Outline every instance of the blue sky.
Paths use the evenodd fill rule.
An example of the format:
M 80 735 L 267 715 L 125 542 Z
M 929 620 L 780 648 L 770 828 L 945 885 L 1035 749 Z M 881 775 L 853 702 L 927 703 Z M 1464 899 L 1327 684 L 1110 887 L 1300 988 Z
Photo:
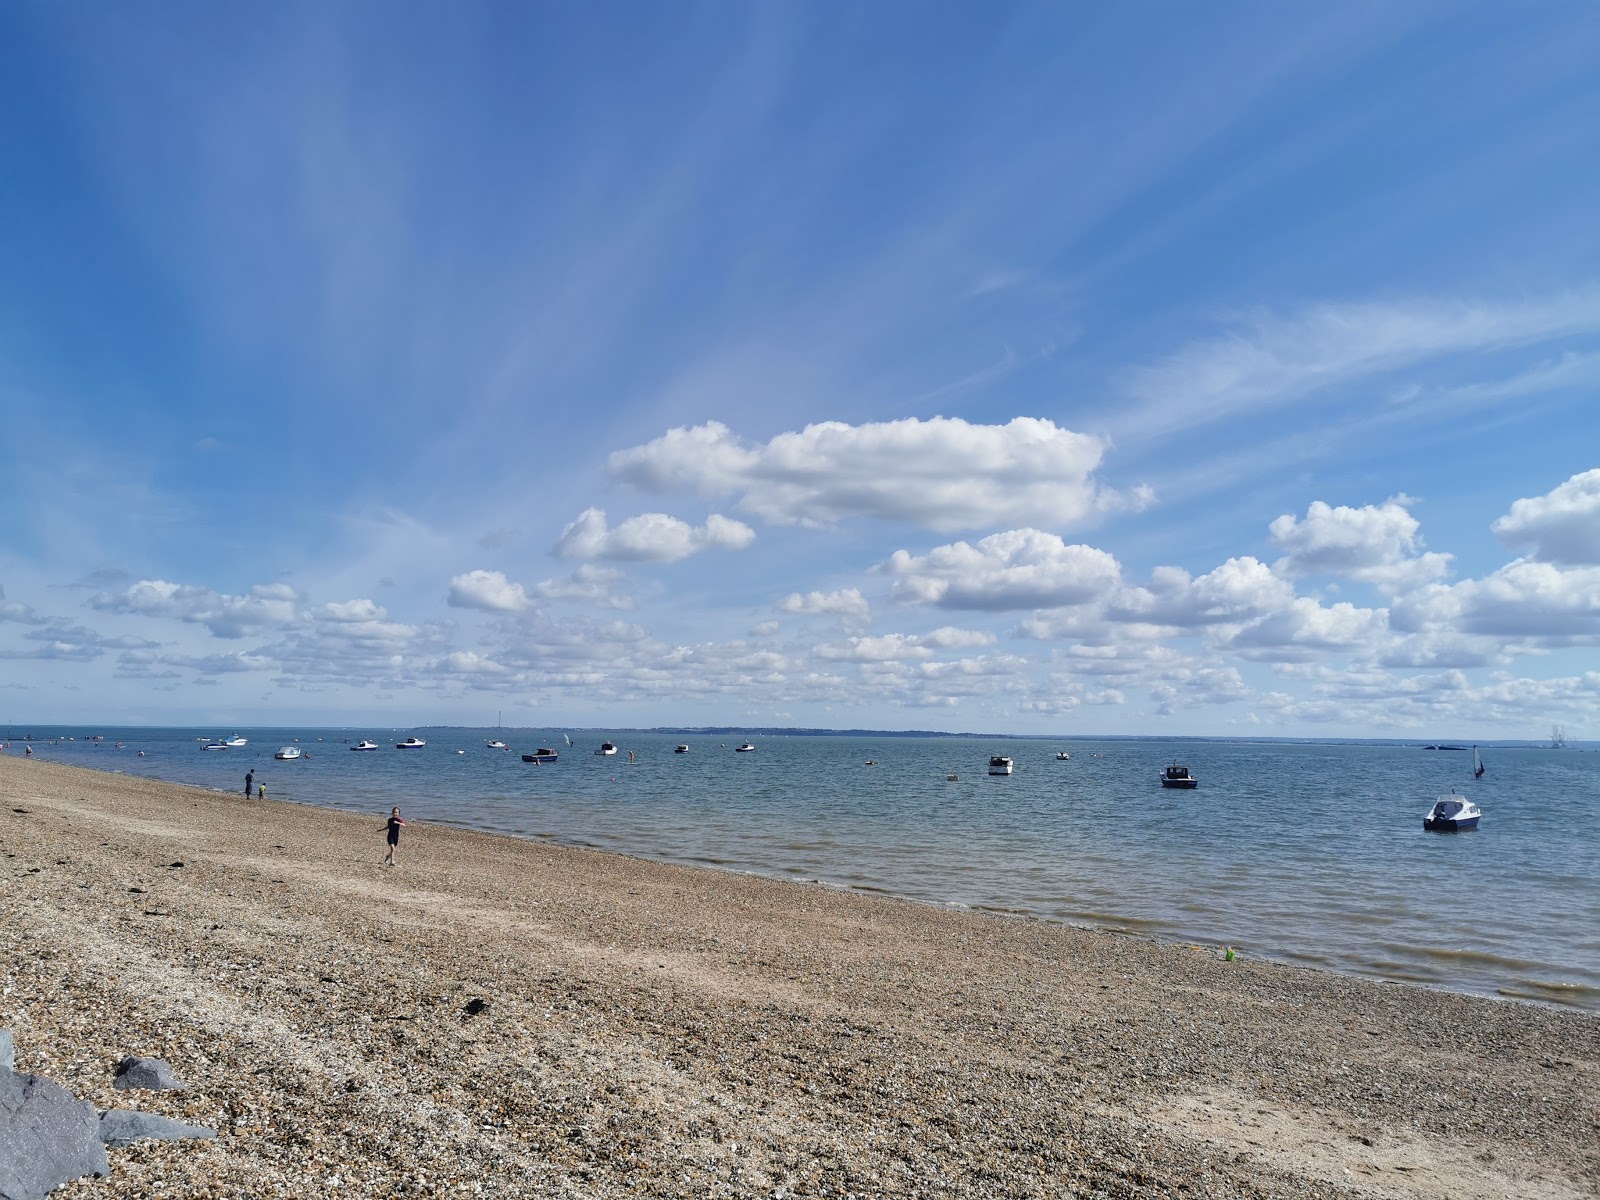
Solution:
M 785 724 L 1026 732 L 1498 737 L 1600 736 L 1600 12 L 1591 5 L 510 4 L 103 5 L 0 2 L 0 719 L 16 722 L 507 724 L 520 725 Z

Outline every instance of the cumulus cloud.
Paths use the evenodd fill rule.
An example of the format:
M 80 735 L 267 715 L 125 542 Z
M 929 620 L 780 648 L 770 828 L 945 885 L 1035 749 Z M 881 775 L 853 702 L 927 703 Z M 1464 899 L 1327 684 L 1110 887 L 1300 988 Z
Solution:
M 662 513 L 647 513 L 629 518 L 613 529 L 609 528 L 604 510 L 590 507 L 564 530 L 555 548 L 557 555 L 571 558 L 666 562 L 678 561 L 707 549 L 745 549 L 755 540 L 755 531 L 741 522 L 712 513 L 703 526 L 695 526 Z
M 1205 575 L 1193 579 L 1183 568 L 1159 567 L 1152 572 L 1148 586 L 1121 589 L 1107 604 L 1107 618 L 1119 622 L 1188 629 L 1227 623 L 1242 623 L 1285 608 L 1294 601 L 1294 588 L 1257 559 L 1247 556 L 1231 559 Z
M 871 619 L 870 605 L 856 587 L 829 592 L 815 591 L 803 594 L 793 592 L 778 604 L 779 609 L 786 613 L 806 615 L 828 615 L 840 617 L 848 624 L 864 624 Z
M 1273 565 L 1275 570 L 1289 578 L 1323 575 L 1368 582 L 1391 594 L 1438 580 L 1448 573 L 1451 555 L 1423 551 L 1418 522 L 1407 509 L 1412 500 L 1401 495 L 1378 505 L 1333 507 L 1321 501 L 1312 502 L 1302 522 L 1287 514 L 1277 517 L 1268 527 L 1272 542 L 1289 553 Z
M 1104 597 L 1120 583 L 1120 567 L 1108 552 L 1084 545 L 1066 544 L 1060 536 L 1035 529 L 1018 529 L 991 535 L 972 545 L 964 541 L 938 547 L 919 558 L 899 549 L 880 569 L 897 576 L 891 590 L 892 599 L 906 604 L 927 604 L 952 609 L 999 611 L 1078 605 Z
M 1252 622 L 1225 639 L 1223 644 L 1245 658 L 1264 661 L 1312 661 L 1330 652 L 1373 647 L 1387 631 L 1387 610 L 1360 608 L 1344 601 L 1325 607 L 1312 598 L 1298 597 L 1285 609 Z
M 452 607 L 468 608 L 494 612 L 518 612 L 528 608 L 531 602 L 521 584 L 511 581 L 501 572 L 478 569 L 456 576 L 450 580 L 447 602 Z
M 938 417 L 856 425 L 828 421 L 779 435 L 765 444 L 746 443 L 720 422 L 674 429 L 650 443 L 612 454 L 609 467 L 617 477 L 648 490 L 737 497 L 740 508 L 775 524 L 826 525 L 858 515 L 904 522 L 944 532 L 1020 523 L 1064 527 L 1080 524 L 1109 509 L 1145 507 L 1154 499 L 1148 488 L 1124 495 L 1100 486 L 1094 477 L 1107 447 L 1102 439 L 1063 428 L 1046 419 L 1019 417 L 1004 425 L 976 425 L 960 419 Z
M 1390 621 L 1399 632 L 1423 632 L 1442 629 L 1504 639 L 1526 639 L 1537 645 L 1600 644 L 1600 566 L 1566 570 L 1549 563 L 1518 559 L 1481 580 L 1468 580 L 1452 585 L 1433 585 L 1394 603 Z
M 28 605 L 14 602 L 6 602 L 4 588 L 0 585 L 0 621 L 7 621 L 25 624 L 42 624 L 47 619 L 39 615 Z
M 591 606 L 631 612 L 637 606 L 633 596 L 617 591 L 615 586 L 626 577 L 621 570 L 583 563 L 568 577 L 543 580 L 534 586 L 533 593 L 541 599 L 584 603 Z
M 913 636 L 893 633 L 874 637 L 852 637 L 841 643 L 820 645 L 813 648 L 813 654 L 822 659 L 864 662 L 882 662 L 932 658 L 935 651 L 924 646 Z
M 321 620 L 345 623 L 375 621 L 380 621 L 388 618 L 386 610 L 369 599 L 355 599 L 345 602 L 332 602 L 324 604 L 313 610 L 313 616 Z
M 1541 561 L 1570 566 L 1600 566 L 1600 467 L 1573 476 L 1544 496 L 1515 500 L 1508 513 L 1495 521 L 1490 529 L 1510 548 L 1531 547 L 1528 557 Z
M 166 618 L 205 625 L 218 638 L 240 638 L 260 629 L 293 625 L 301 619 L 298 593 L 286 584 L 256 585 L 246 595 L 229 595 L 204 586 L 184 585 L 161 580 L 140 580 L 120 592 L 101 591 L 88 602 L 96 610 Z

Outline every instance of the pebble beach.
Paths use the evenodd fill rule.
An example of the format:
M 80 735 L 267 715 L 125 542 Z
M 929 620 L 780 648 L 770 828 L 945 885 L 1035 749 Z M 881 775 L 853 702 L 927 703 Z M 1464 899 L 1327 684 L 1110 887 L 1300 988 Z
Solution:
M 189 1087 L 150 1098 L 149 1109 L 219 1131 L 213 1142 L 140 1143 L 111 1152 L 112 1175 L 65 1185 L 56 1196 L 901 1196 L 1582 1197 L 1600 1194 L 1600 1016 L 1224 957 L 1221 947 L 1174 944 L 409 822 L 393 869 L 384 866 L 383 817 L 263 800 L 6 755 L 0 761 L 0 1024 L 14 1033 L 18 1065 L 107 1108 L 114 1064 L 125 1055 L 155 1055 L 173 1064 Z

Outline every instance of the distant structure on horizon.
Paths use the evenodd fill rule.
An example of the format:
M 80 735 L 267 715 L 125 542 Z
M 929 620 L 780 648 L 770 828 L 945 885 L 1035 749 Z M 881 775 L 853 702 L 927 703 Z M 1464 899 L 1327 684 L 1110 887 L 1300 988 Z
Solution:
M 1566 749 L 1566 743 L 1564 726 L 1556 724 L 1552 726 L 1550 745 L 1550 749 Z

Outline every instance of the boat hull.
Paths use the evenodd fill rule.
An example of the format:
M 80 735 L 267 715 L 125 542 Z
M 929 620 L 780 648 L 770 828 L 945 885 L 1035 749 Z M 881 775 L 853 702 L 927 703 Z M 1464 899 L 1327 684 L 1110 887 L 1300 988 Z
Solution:
M 1169 779 L 1163 776 L 1161 779 L 1161 785 L 1166 788 L 1181 789 L 1193 789 L 1198 787 L 1198 779 Z
M 1466 832 L 1476 830 L 1482 815 L 1460 819 L 1448 818 L 1435 819 L 1430 817 L 1424 819 L 1423 826 L 1424 830 L 1430 832 Z
M 529 763 L 544 764 L 555 763 L 558 759 L 558 754 L 554 752 L 548 753 L 523 754 L 521 757 L 523 762 Z

